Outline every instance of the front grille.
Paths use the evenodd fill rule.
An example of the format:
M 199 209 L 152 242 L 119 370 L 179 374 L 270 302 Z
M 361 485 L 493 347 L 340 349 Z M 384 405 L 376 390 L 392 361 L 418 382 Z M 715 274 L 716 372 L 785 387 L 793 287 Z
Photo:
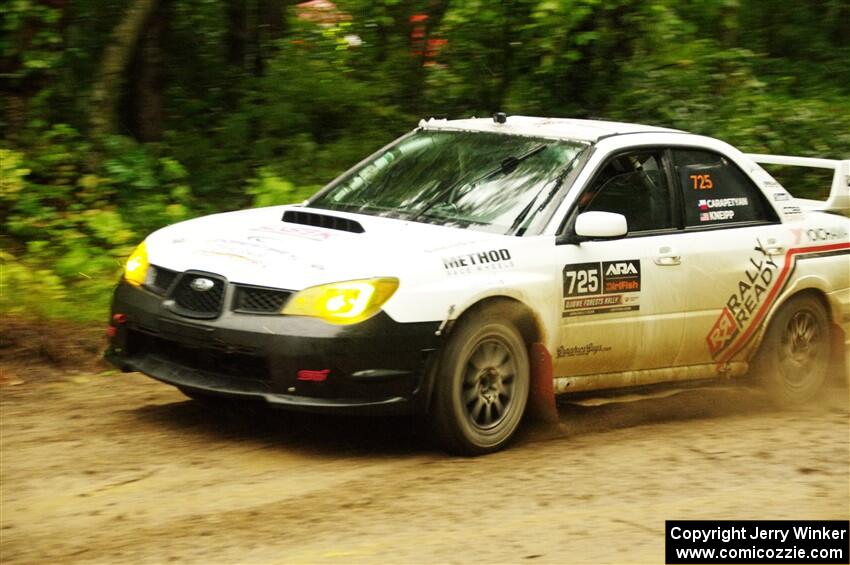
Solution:
M 236 285 L 233 302 L 233 310 L 237 312 L 252 313 L 263 313 L 278 314 L 292 293 L 286 290 L 264 288 L 241 285 Z
M 139 356 L 152 355 L 179 365 L 216 374 L 245 379 L 253 379 L 267 381 L 271 378 L 268 364 L 262 356 L 251 354 L 230 352 L 204 347 L 195 347 L 155 335 L 148 335 L 131 330 L 128 334 L 129 354 Z
M 149 289 L 161 295 L 165 294 L 179 274 L 179 272 L 156 266 L 151 266 L 151 272 L 148 277 L 146 285 Z
M 212 318 L 218 316 L 220 312 L 224 295 L 225 285 L 224 280 L 216 276 L 204 274 L 186 272 L 178 281 L 171 296 L 175 304 L 175 310 L 180 314 L 191 317 L 204 318 Z M 210 281 L 213 285 L 206 289 L 199 285 L 192 286 L 194 282 L 204 279 Z

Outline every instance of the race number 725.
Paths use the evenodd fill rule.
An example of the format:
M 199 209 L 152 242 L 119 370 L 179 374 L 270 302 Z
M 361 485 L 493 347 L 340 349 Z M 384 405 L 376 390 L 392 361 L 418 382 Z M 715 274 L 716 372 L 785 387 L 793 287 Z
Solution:
M 601 269 L 599 263 L 584 263 L 582 264 L 565 265 L 563 273 L 564 296 L 577 296 L 597 294 L 601 292 Z

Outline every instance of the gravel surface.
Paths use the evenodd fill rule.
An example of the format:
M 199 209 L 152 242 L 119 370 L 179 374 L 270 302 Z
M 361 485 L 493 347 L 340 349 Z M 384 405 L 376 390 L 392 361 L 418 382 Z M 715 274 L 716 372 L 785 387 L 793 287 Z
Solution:
M 774 410 L 760 393 L 741 387 L 689 391 L 667 398 L 591 407 L 562 404 L 558 426 L 526 426 L 508 451 L 476 459 L 451 458 L 434 448 L 413 420 L 402 418 L 349 418 L 290 414 L 246 407 L 208 405 L 185 399 L 177 390 L 137 374 L 55 374 L 39 368 L 0 367 L 0 505 L 0 562 L 5 563 L 91 562 L 106 563 L 525 563 L 663 563 L 665 519 L 848 519 L 850 515 L 850 423 L 847 388 L 832 388 L 821 403 L 793 412 Z

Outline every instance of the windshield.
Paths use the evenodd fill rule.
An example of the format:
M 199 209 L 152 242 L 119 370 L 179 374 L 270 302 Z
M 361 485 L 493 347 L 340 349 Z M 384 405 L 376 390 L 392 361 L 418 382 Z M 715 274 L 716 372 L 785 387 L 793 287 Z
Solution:
M 536 212 L 549 201 L 565 176 L 577 162 L 576 156 L 587 146 L 575 142 L 490 133 L 422 130 L 402 139 L 375 158 L 340 179 L 328 190 L 320 193 L 309 202 L 310 207 L 392 217 L 507 234 L 521 234 Z

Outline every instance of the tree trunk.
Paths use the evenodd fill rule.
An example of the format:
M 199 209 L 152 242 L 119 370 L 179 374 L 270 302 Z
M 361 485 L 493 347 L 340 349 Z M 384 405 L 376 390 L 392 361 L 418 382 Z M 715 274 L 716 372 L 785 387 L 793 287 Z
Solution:
M 92 134 L 97 135 L 115 132 L 116 127 L 118 102 L 124 74 L 131 60 L 133 53 L 150 15 L 157 5 L 159 0 L 132 0 L 121 21 L 114 27 L 102 57 L 98 74 L 92 90 L 89 122 Z
M 166 12 L 168 0 L 160 0 L 160 4 L 151 15 L 145 28 L 129 69 L 129 82 L 127 89 L 126 119 L 134 137 L 141 142 L 161 140 L 164 119 L 163 68 L 164 52 L 162 48 L 162 40 L 168 20 Z
M 501 55 L 498 61 L 494 61 L 498 77 L 494 99 L 494 104 L 488 109 L 492 112 L 504 111 L 505 100 L 512 84 L 513 74 L 513 60 L 514 50 L 511 44 L 516 23 L 517 10 L 515 1 L 502 2 L 503 11 L 502 16 L 502 27 L 500 35 L 500 46 L 499 51 Z
M 286 30 L 286 23 L 283 0 L 257 0 L 255 19 L 253 30 L 253 72 L 255 76 L 264 76 L 267 60 L 272 57 L 276 49 L 275 42 L 283 36 Z
M 244 66 L 247 36 L 247 9 L 245 0 L 229 0 L 227 4 L 227 31 L 226 35 L 227 55 L 228 64 L 241 70 Z

